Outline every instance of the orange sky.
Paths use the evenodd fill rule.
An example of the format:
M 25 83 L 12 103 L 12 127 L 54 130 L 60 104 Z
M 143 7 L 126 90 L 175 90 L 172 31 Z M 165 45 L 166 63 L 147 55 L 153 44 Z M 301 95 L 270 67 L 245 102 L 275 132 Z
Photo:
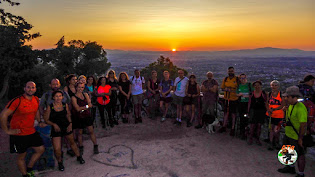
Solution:
M 89 0 L 65 1 L 57 0 L 51 1 L 21 0 L 21 5 L 16 7 L 9 7 L 2 2 L 1 6 L 7 11 L 22 16 L 34 26 L 34 32 L 40 32 L 43 36 L 30 42 L 34 49 L 55 48 L 54 44 L 64 35 L 67 40 L 76 39 L 96 41 L 106 49 L 137 50 L 170 50 L 175 47 L 178 51 L 189 50 L 227 50 L 266 47 L 297 48 L 304 50 L 315 50 L 315 3 L 311 0 L 288 1 L 284 0 L 267 0 L 263 1 L 243 0 L 226 1 L 222 0 L 171 0 L 161 0 L 157 1 L 149 0 L 109 0 L 105 1 Z

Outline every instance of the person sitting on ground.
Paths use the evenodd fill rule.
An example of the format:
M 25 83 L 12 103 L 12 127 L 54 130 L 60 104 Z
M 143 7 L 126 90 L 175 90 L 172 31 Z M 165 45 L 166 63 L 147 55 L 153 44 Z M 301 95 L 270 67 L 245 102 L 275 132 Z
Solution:
M 174 97 L 173 103 L 176 104 L 177 108 L 177 117 L 174 123 L 174 124 L 181 125 L 181 121 L 183 109 L 183 100 L 185 96 L 186 87 L 188 82 L 189 82 L 189 79 L 184 75 L 184 71 L 182 70 L 178 70 L 178 76 L 175 80 L 174 87 L 174 92 L 173 99 Z
M 45 150 L 43 145 L 43 141 L 39 133 L 35 130 L 34 126 L 35 118 L 39 123 L 40 128 L 46 126 L 42 123 L 40 119 L 39 106 L 39 101 L 38 97 L 34 96 L 36 89 L 36 84 L 31 81 L 26 83 L 24 90 L 24 94 L 11 100 L 3 110 L 0 115 L 0 121 L 2 130 L 7 134 L 10 135 L 10 147 L 11 153 L 18 153 L 16 162 L 19 170 L 22 174 L 23 177 L 34 176 L 33 166 L 39 159 Z M 33 153 L 27 166 L 26 167 L 25 160 L 29 147 L 35 150 L 35 153 Z M 8 116 L 12 115 L 9 128 L 8 127 Z
M 128 102 L 130 101 L 131 93 L 131 82 L 130 82 L 128 74 L 125 72 L 121 72 L 119 75 L 119 80 L 118 84 L 119 88 L 119 96 L 118 96 L 121 108 L 122 120 L 123 123 L 128 123 L 129 117 L 129 111 Z
M 186 99 L 188 100 L 189 97 L 189 101 L 183 104 L 186 104 L 186 112 L 189 113 L 190 117 L 190 120 L 187 121 L 187 127 L 189 127 L 193 125 L 193 121 L 195 116 L 195 109 L 198 105 L 198 101 L 200 94 L 200 89 L 199 85 L 196 81 L 196 77 L 193 73 L 192 75 L 190 75 L 188 84 L 187 84 L 185 92 L 186 94 L 185 100 Z M 195 128 L 200 128 L 203 126 L 199 123 Z
M 58 163 L 58 167 L 60 171 L 64 171 L 64 167 L 62 159 L 61 148 L 61 138 L 65 136 L 70 144 L 71 148 L 76 156 L 78 161 L 82 164 L 86 163 L 85 162 L 80 154 L 80 153 L 76 144 L 74 141 L 74 137 L 72 131 L 72 126 L 71 115 L 69 109 L 68 104 L 62 102 L 63 98 L 63 92 L 59 90 L 57 90 L 52 93 L 53 104 L 52 102 L 47 108 L 45 112 L 44 117 L 45 121 L 47 124 L 52 126 L 51 132 L 52 142 L 56 159 Z
M 234 72 L 234 67 L 229 67 L 228 70 L 228 77 L 225 77 L 225 78 L 222 83 L 221 88 L 224 92 L 224 118 L 223 127 L 218 131 L 221 133 L 226 131 L 226 129 L 228 122 L 229 115 L 231 114 L 232 120 L 232 124 L 230 134 L 232 136 L 236 135 L 235 134 L 235 123 L 236 113 L 236 109 L 238 105 L 238 97 L 236 94 L 236 90 L 240 82 L 238 77 L 234 75 L 236 74 Z
M 277 127 L 278 127 L 278 124 L 282 121 L 284 117 L 284 113 L 283 108 L 285 103 L 282 99 L 282 97 L 280 89 L 280 82 L 276 80 L 273 80 L 270 84 L 272 90 L 267 98 L 267 102 L 268 106 L 266 114 L 269 118 L 270 126 L 270 132 L 269 136 L 270 140 L 270 144 L 268 148 L 271 151 L 277 148 L 277 144 L 279 144 L 279 140 L 280 132 Z
M 250 95 L 249 100 L 248 106 L 250 130 L 250 134 L 248 139 L 248 143 L 250 146 L 253 142 L 254 135 L 256 132 L 256 137 L 255 135 L 257 145 L 261 146 L 262 145 L 260 139 L 261 130 L 261 126 L 264 122 L 266 118 L 265 114 L 267 109 L 266 99 L 267 96 L 265 92 L 261 89 L 262 87 L 262 82 L 258 80 L 254 82 L 253 81 L 254 92 Z
M 246 74 L 242 74 L 238 77 L 240 78 L 240 83 L 238 87 L 236 92 L 238 97 L 239 97 L 239 105 L 238 109 L 240 120 L 240 131 L 241 139 L 244 140 L 246 139 L 245 130 L 248 125 L 248 116 L 247 118 L 248 112 L 248 107 L 249 97 L 252 92 L 254 89 L 251 83 L 247 82 L 247 78 Z
M 152 118 L 152 114 L 155 114 L 159 106 L 159 87 L 160 81 L 157 77 L 157 73 L 154 69 L 151 73 L 151 79 L 150 77 L 147 83 L 147 88 L 148 88 L 147 92 L 147 96 L 149 100 L 149 108 L 148 106 L 147 111 L 148 113 L 150 118 Z
M 170 75 L 168 71 L 164 71 L 163 74 L 164 78 L 161 82 L 159 86 L 160 94 L 160 107 L 162 115 L 161 122 L 164 122 L 166 120 L 166 116 L 168 111 L 169 105 L 170 104 L 172 100 L 171 93 L 170 93 L 173 88 L 173 80 L 170 79 Z M 165 108 L 164 106 L 165 103 Z
M 94 154 L 98 154 L 99 153 L 98 146 L 95 134 L 93 128 L 93 120 L 91 116 L 90 109 L 93 105 L 92 106 L 91 101 L 87 93 L 83 93 L 85 86 L 83 83 L 77 83 L 76 86 L 76 93 L 72 98 L 71 96 L 73 108 L 72 110 L 73 118 L 73 129 L 79 129 L 78 140 L 79 147 L 81 155 L 83 154 L 83 143 L 82 136 L 84 127 L 88 130 L 90 138 L 94 145 Z

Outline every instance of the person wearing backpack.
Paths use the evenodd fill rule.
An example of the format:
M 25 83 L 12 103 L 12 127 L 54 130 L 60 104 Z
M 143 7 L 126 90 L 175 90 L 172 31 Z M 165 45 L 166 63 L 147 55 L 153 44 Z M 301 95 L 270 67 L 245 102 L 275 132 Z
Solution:
M 273 150 L 275 149 L 277 144 L 279 144 L 279 140 L 280 132 L 277 130 L 276 129 L 278 124 L 282 121 L 284 117 L 284 113 L 283 109 L 284 105 L 285 102 L 283 101 L 280 89 L 280 82 L 276 80 L 273 80 L 270 84 L 272 90 L 269 94 L 267 98 L 267 102 L 268 106 L 266 114 L 269 118 L 270 126 L 270 135 L 269 133 L 270 144 L 268 148 L 268 150 L 272 151 Z
M 142 103 L 144 95 L 143 94 L 143 90 L 145 82 L 145 78 L 140 76 L 140 72 L 137 68 L 134 72 L 135 76 L 133 76 L 130 78 L 131 86 L 131 91 L 132 99 L 134 106 L 135 120 L 135 124 L 140 123 L 142 123 L 141 112 Z
M 255 135 L 257 145 L 261 146 L 262 145 L 260 141 L 261 127 L 265 120 L 266 116 L 265 114 L 267 109 L 266 102 L 266 96 L 267 98 L 265 91 L 262 90 L 262 82 L 258 80 L 254 82 L 253 81 L 254 92 L 250 95 L 249 99 L 248 108 L 249 116 L 250 132 L 248 140 L 248 144 L 250 145 L 253 143 L 254 133 Z
M 245 133 L 245 129 L 248 125 L 248 119 L 247 114 L 248 116 L 248 108 L 249 96 L 252 92 L 254 90 L 250 82 L 247 82 L 247 78 L 246 74 L 242 73 L 244 74 L 240 74 L 239 79 L 240 77 L 240 83 L 238 87 L 236 92 L 238 97 L 239 97 L 239 105 L 238 109 L 240 120 L 240 135 L 242 140 L 245 140 L 246 138 Z
M 20 172 L 22 173 L 23 177 L 34 176 L 33 166 L 39 159 L 45 150 L 43 141 L 39 133 L 35 129 L 34 125 L 35 119 L 39 122 L 40 127 L 46 126 L 42 123 L 40 119 L 39 106 L 39 101 L 38 97 L 34 96 L 36 89 L 36 84 L 31 81 L 26 83 L 24 89 L 25 93 L 23 95 L 11 100 L 0 114 L 1 127 L 4 132 L 10 136 L 10 151 L 13 153 L 18 153 L 17 158 L 17 165 Z M 28 148 L 33 148 L 36 153 L 33 153 L 27 166 L 26 167 L 25 160 Z M 9 128 L 7 125 L 8 121 L 8 117 L 12 115 Z
M 283 95 L 284 99 L 289 105 L 286 112 L 286 119 L 285 136 L 283 140 L 283 145 L 289 145 L 294 146 L 298 156 L 297 163 L 299 172 L 298 172 L 296 177 L 304 177 L 305 160 L 305 156 L 306 148 L 303 144 L 303 138 L 306 132 L 307 124 L 307 110 L 304 104 L 297 99 L 302 96 L 297 86 L 292 86 L 287 88 L 285 93 Z M 288 165 L 283 168 L 278 169 L 278 172 L 283 173 L 289 173 L 294 174 L 296 173 L 294 165 Z

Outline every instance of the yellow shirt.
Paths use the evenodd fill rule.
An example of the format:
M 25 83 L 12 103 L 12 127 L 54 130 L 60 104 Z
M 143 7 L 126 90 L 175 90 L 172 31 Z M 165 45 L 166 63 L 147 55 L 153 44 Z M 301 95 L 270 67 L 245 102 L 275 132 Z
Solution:
M 230 92 L 224 91 L 224 99 L 234 101 L 238 100 L 238 96 L 236 96 L 236 92 L 238 85 L 237 81 L 237 77 L 235 75 L 231 80 L 228 76 L 225 82 L 225 78 L 223 81 L 221 87 L 222 89 L 229 88 L 232 90 Z

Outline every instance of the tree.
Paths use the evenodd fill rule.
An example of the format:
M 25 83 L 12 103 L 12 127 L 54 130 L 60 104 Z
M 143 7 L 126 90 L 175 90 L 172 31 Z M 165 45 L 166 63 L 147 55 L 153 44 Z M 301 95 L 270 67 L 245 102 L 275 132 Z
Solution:
M 84 42 L 81 40 L 72 40 L 68 42 L 68 45 L 65 45 L 65 41 L 64 36 L 56 43 L 56 48 L 52 50 L 45 50 L 41 52 L 40 58 L 42 58 L 44 62 L 49 63 L 49 62 L 56 68 L 57 72 L 57 77 L 60 78 L 65 76 L 69 74 L 73 74 L 94 75 L 99 75 L 103 74 L 110 68 L 111 64 L 106 57 L 107 54 L 105 50 L 103 50 L 101 45 L 96 42 L 92 42 L 90 41 Z
M 36 57 L 34 57 L 31 46 L 25 45 L 25 42 L 36 38 L 41 35 L 38 33 L 30 33 L 31 28 L 32 30 L 32 25 L 26 22 L 24 18 L 20 16 L 16 16 L 10 13 L 4 11 L 4 9 L 0 9 L 0 59 L 0 74 L 2 74 L 3 78 L 0 95 L 0 99 L 3 99 L 8 89 L 10 84 L 17 84 L 12 77 L 17 77 L 25 70 L 32 68 L 37 62 Z M 8 2 L 12 6 L 20 4 L 9 0 L 4 0 L 4 2 Z
M 151 71 L 153 70 L 157 71 L 158 75 L 158 78 L 163 78 L 163 73 L 165 70 L 169 71 L 170 75 L 170 78 L 174 80 L 178 75 L 178 73 L 177 75 L 178 70 L 183 70 L 186 76 L 189 73 L 185 70 L 181 68 L 179 68 L 173 64 L 173 62 L 167 57 L 166 59 L 164 56 L 160 56 L 156 61 L 150 64 L 146 67 L 141 70 L 141 75 L 145 77 L 146 78 L 150 78 L 151 76 Z

